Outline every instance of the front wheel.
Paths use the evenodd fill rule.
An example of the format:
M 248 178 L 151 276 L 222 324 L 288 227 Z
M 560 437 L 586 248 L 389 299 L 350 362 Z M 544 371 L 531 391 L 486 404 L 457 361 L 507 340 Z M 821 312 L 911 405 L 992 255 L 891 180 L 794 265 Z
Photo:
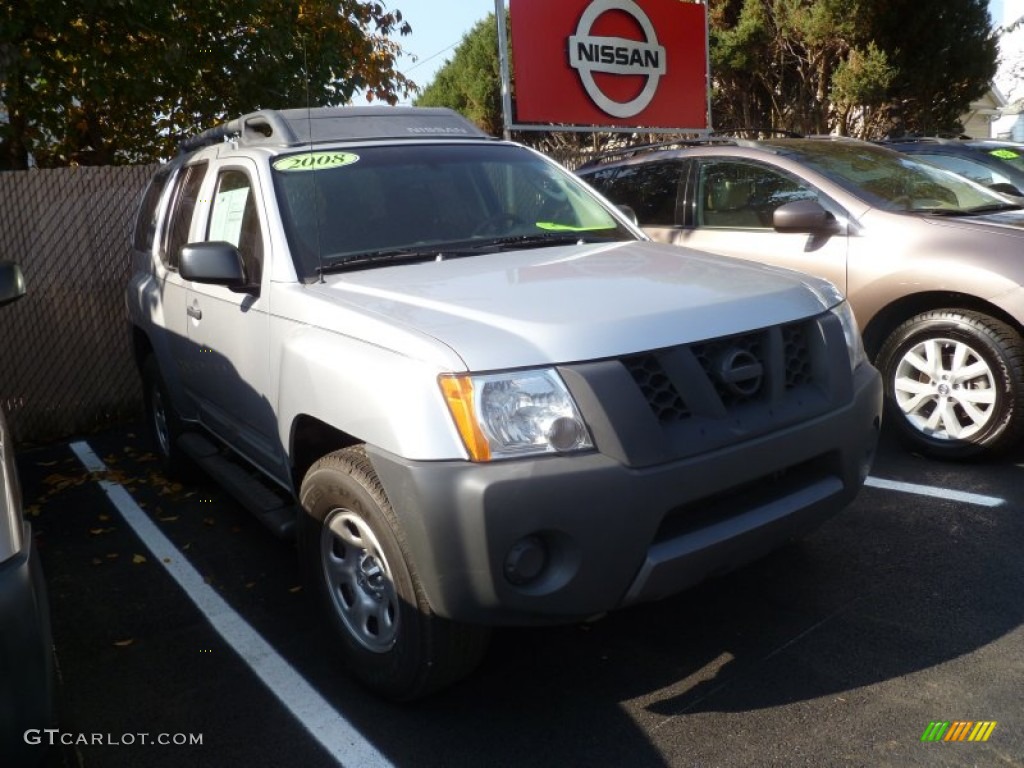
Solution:
M 1024 431 L 1024 342 L 1016 331 L 1006 323 L 976 312 L 956 310 L 937 310 L 917 315 L 899 326 L 884 343 L 875 362 L 884 378 L 887 412 L 904 440 L 924 454 L 940 458 L 957 459 L 1001 451 L 1014 444 Z
M 405 548 L 401 528 L 363 447 L 353 446 L 328 455 L 313 464 L 303 480 L 300 493 L 303 512 L 299 530 L 299 547 L 320 606 L 327 612 L 340 639 L 342 654 L 353 675 L 374 691 L 393 700 L 409 700 L 421 697 L 466 676 L 481 660 L 488 636 L 488 630 L 443 619 L 432 612 Z

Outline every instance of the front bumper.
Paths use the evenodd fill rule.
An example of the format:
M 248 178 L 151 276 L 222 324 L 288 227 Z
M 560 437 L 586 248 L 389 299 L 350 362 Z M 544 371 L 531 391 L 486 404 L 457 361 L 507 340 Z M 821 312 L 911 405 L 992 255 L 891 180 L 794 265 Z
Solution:
M 28 544 L 19 555 L 0 565 L 0 690 L 0 754 L 13 758 L 9 765 L 34 765 L 45 757 L 45 747 L 27 745 L 23 737 L 26 730 L 53 727 L 54 699 L 53 682 L 54 676 L 52 640 L 47 595 L 41 567 L 29 525 L 25 523 L 25 540 Z
M 462 462 L 412 462 L 368 447 L 368 452 L 402 526 L 409 553 L 434 612 L 464 622 L 498 625 L 554 623 L 583 619 L 623 606 L 668 596 L 713 575 L 735 568 L 807 533 L 844 508 L 858 493 L 873 459 L 881 421 L 882 391 L 879 373 L 863 364 L 854 375 L 852 397 L 840 408 L 760 437 L 656 466 L 632 468 L 601 453 L 477 464 Z

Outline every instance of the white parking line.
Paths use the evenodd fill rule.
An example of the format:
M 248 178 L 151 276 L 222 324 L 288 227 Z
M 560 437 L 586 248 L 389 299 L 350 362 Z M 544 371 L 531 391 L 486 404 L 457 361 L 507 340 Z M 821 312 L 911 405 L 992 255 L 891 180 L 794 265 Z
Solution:
M 998 497 L 976 494 L 931 486 L 908 483 L 883 479 L 870 476 L 865 480 L 865 485 L 881 489 L 926 496 L 952 501 L 990 507 L 1000 506 L 1006 503 L 1004 499 Z
M 389 768 L 392 764 L 347 721 L 265 640 L 210 587 L 184 556 L 156 526 L 122 485 L 99 477 L 98 482 L 125 521 L 221 636 L 266 686 L 332 757 L 339 766 Z M 69 446 L 87 470 L 98 473 L 107 472 L 107 467 L 86 442 L 76 442 Z

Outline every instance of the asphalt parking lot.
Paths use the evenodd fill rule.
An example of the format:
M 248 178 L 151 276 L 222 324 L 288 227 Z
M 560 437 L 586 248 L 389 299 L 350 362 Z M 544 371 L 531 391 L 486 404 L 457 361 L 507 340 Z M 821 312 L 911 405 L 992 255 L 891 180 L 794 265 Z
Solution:
M 140 426 L 129 426 L 73 442 L 20 452 L 19 462 L 25 498 L 48 578 L 60 680 L 61 732 L 39 735 L 59 743 L 51 762 L 64 768 L 139 766 L 446 766 L 1024 766 L 1024 519 L 1021 515 L 1024 448 L 995 462 L 964 465 L 938 463 L 908 454 L 886 436 L 870 482 L 853 505 L 811 537 L 750 566 L 660 603 L 629 609 L 588 625 L 497 631 L 481 668 L 466 682 L 416 705 L 395 706 L 376 699 L 351 682 L 337 664 L 329 632 L 314 614 L 293 546 L 275 538 L 206 479 L 180 486 L 162 477 Z M 987 741 L 921 741 L 925 730 L 934 722 L 996 722 Z

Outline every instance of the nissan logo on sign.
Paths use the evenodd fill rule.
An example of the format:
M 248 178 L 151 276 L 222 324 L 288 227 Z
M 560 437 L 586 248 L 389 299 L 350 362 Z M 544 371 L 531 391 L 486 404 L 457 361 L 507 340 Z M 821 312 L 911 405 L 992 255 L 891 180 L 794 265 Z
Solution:
M 661 76 L 665 74 L 665 48 L 658 43 L 655 29 L 640 7 L 631 0 L 594 0 L 585 10 L 578 24 L 577 33 L 569 38 L 569 63 L 578 72 L 587 93 L 596 105 L 609 115 L 622 118 L 636 116 L 648 106 L 655 95 Z M 642 29 L 645 37 L 643 42 L 616 37 L 597 37 L 590 33 L 599 16 L 611 10 L 621 10 L 634 18 Z M 600 89 L 594 78 L 595 71 L 619 75 L 640 75 L 646 77 L 646 84 L 640 94 L 624 104 L 609 97 Z
M 565 124 L 613 128 L 644 127 L 677 130 L 706 130 L 708 126 L 707 27 L 705 4 L 676 0 L 509 0 L 516 124 Z

